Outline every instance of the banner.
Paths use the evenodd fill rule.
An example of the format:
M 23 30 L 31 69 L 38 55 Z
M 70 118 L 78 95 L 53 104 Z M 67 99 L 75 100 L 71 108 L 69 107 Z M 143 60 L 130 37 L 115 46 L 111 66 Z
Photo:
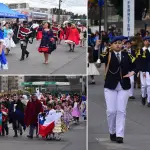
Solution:
M 134 0 L 123 0 L 123 35 L 125 36 L 129 36 L 127 37 L 132 36 L 134 36 L 134 26 L 135 18 L 134 16 L 135 4 Z

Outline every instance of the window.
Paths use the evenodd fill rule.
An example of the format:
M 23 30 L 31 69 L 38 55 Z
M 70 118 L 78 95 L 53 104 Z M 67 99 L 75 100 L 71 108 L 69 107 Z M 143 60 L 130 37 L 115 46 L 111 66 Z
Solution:
M 13 9 L 17 9 L 18 8 L 18 4 L 11 4 L 10 3 L 9 8 Z
M 20 8 L 26 8 L 26 3 L 22 3 L 21 5 L 20 3 Z

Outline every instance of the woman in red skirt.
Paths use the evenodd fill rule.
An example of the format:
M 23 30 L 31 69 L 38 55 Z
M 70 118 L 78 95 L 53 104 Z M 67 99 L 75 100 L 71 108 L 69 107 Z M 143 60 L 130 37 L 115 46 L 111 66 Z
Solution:
M 52 51 L 51 46 L 51 44 L 54 40 L 53 36 L 53 32 L 50 28 L 50 23 L 48 22 L 46 22 L 43 27 L 43 30 L 42 28 L 40 32 L 40 30 L 38 31 L 38 35 L 37 39 L 40 40 L 41 40 L 40 45 L 38 49 L 38 50 L 40 53 L 44 53 L 44 57 L 45 59 L 44 64 L 48 64 L 48 59 L 49 53 L 50 55 Z
M 67 40 L 65 42 L 69 44 L 70 50 L 68 51 L 72 52 L 70 51 L 74 52 L 75 45 L 79 45 L 80 37 L 79 33 L 77 29 L 74 24 L 72 24 L 70 30 L 69 29 L 69 34 Z

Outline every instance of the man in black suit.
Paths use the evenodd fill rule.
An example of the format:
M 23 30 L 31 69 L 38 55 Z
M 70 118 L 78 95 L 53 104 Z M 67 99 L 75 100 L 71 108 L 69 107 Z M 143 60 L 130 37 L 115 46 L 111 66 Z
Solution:
M 104 92 L 107 108 L 107 117 L 111 141 L 115 141 L 118 143 L 123 143 L 124 133 L 125 124 L 126 108 L 129 96 L 129 90 L 131 87 L 130 81 L 130 77 L 134 75 L 136 71 L 136 68 L 134 68 L 134 62 L 131 58 L 126 51 L 122 51 L 122 37 L 115 37 L 112 39 L 110 51 L 108 53 L 101 55 L 101 63 L 105 63 L 106 67 L 105 72 L 105 77 Z

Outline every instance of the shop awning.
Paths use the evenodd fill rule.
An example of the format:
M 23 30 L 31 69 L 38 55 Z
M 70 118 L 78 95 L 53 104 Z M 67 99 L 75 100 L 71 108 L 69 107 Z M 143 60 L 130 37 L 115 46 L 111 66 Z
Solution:
M 13 10 L 18 16 L 18 18 L 22 19 L 26 19 L 27 17 L 27 16 L 14 10 Z
M 5 4 L 1 3 L 0 4 L 0 18 L 18 18 L 19 17 L 17 13 L 14 11 L 8 8 Z

